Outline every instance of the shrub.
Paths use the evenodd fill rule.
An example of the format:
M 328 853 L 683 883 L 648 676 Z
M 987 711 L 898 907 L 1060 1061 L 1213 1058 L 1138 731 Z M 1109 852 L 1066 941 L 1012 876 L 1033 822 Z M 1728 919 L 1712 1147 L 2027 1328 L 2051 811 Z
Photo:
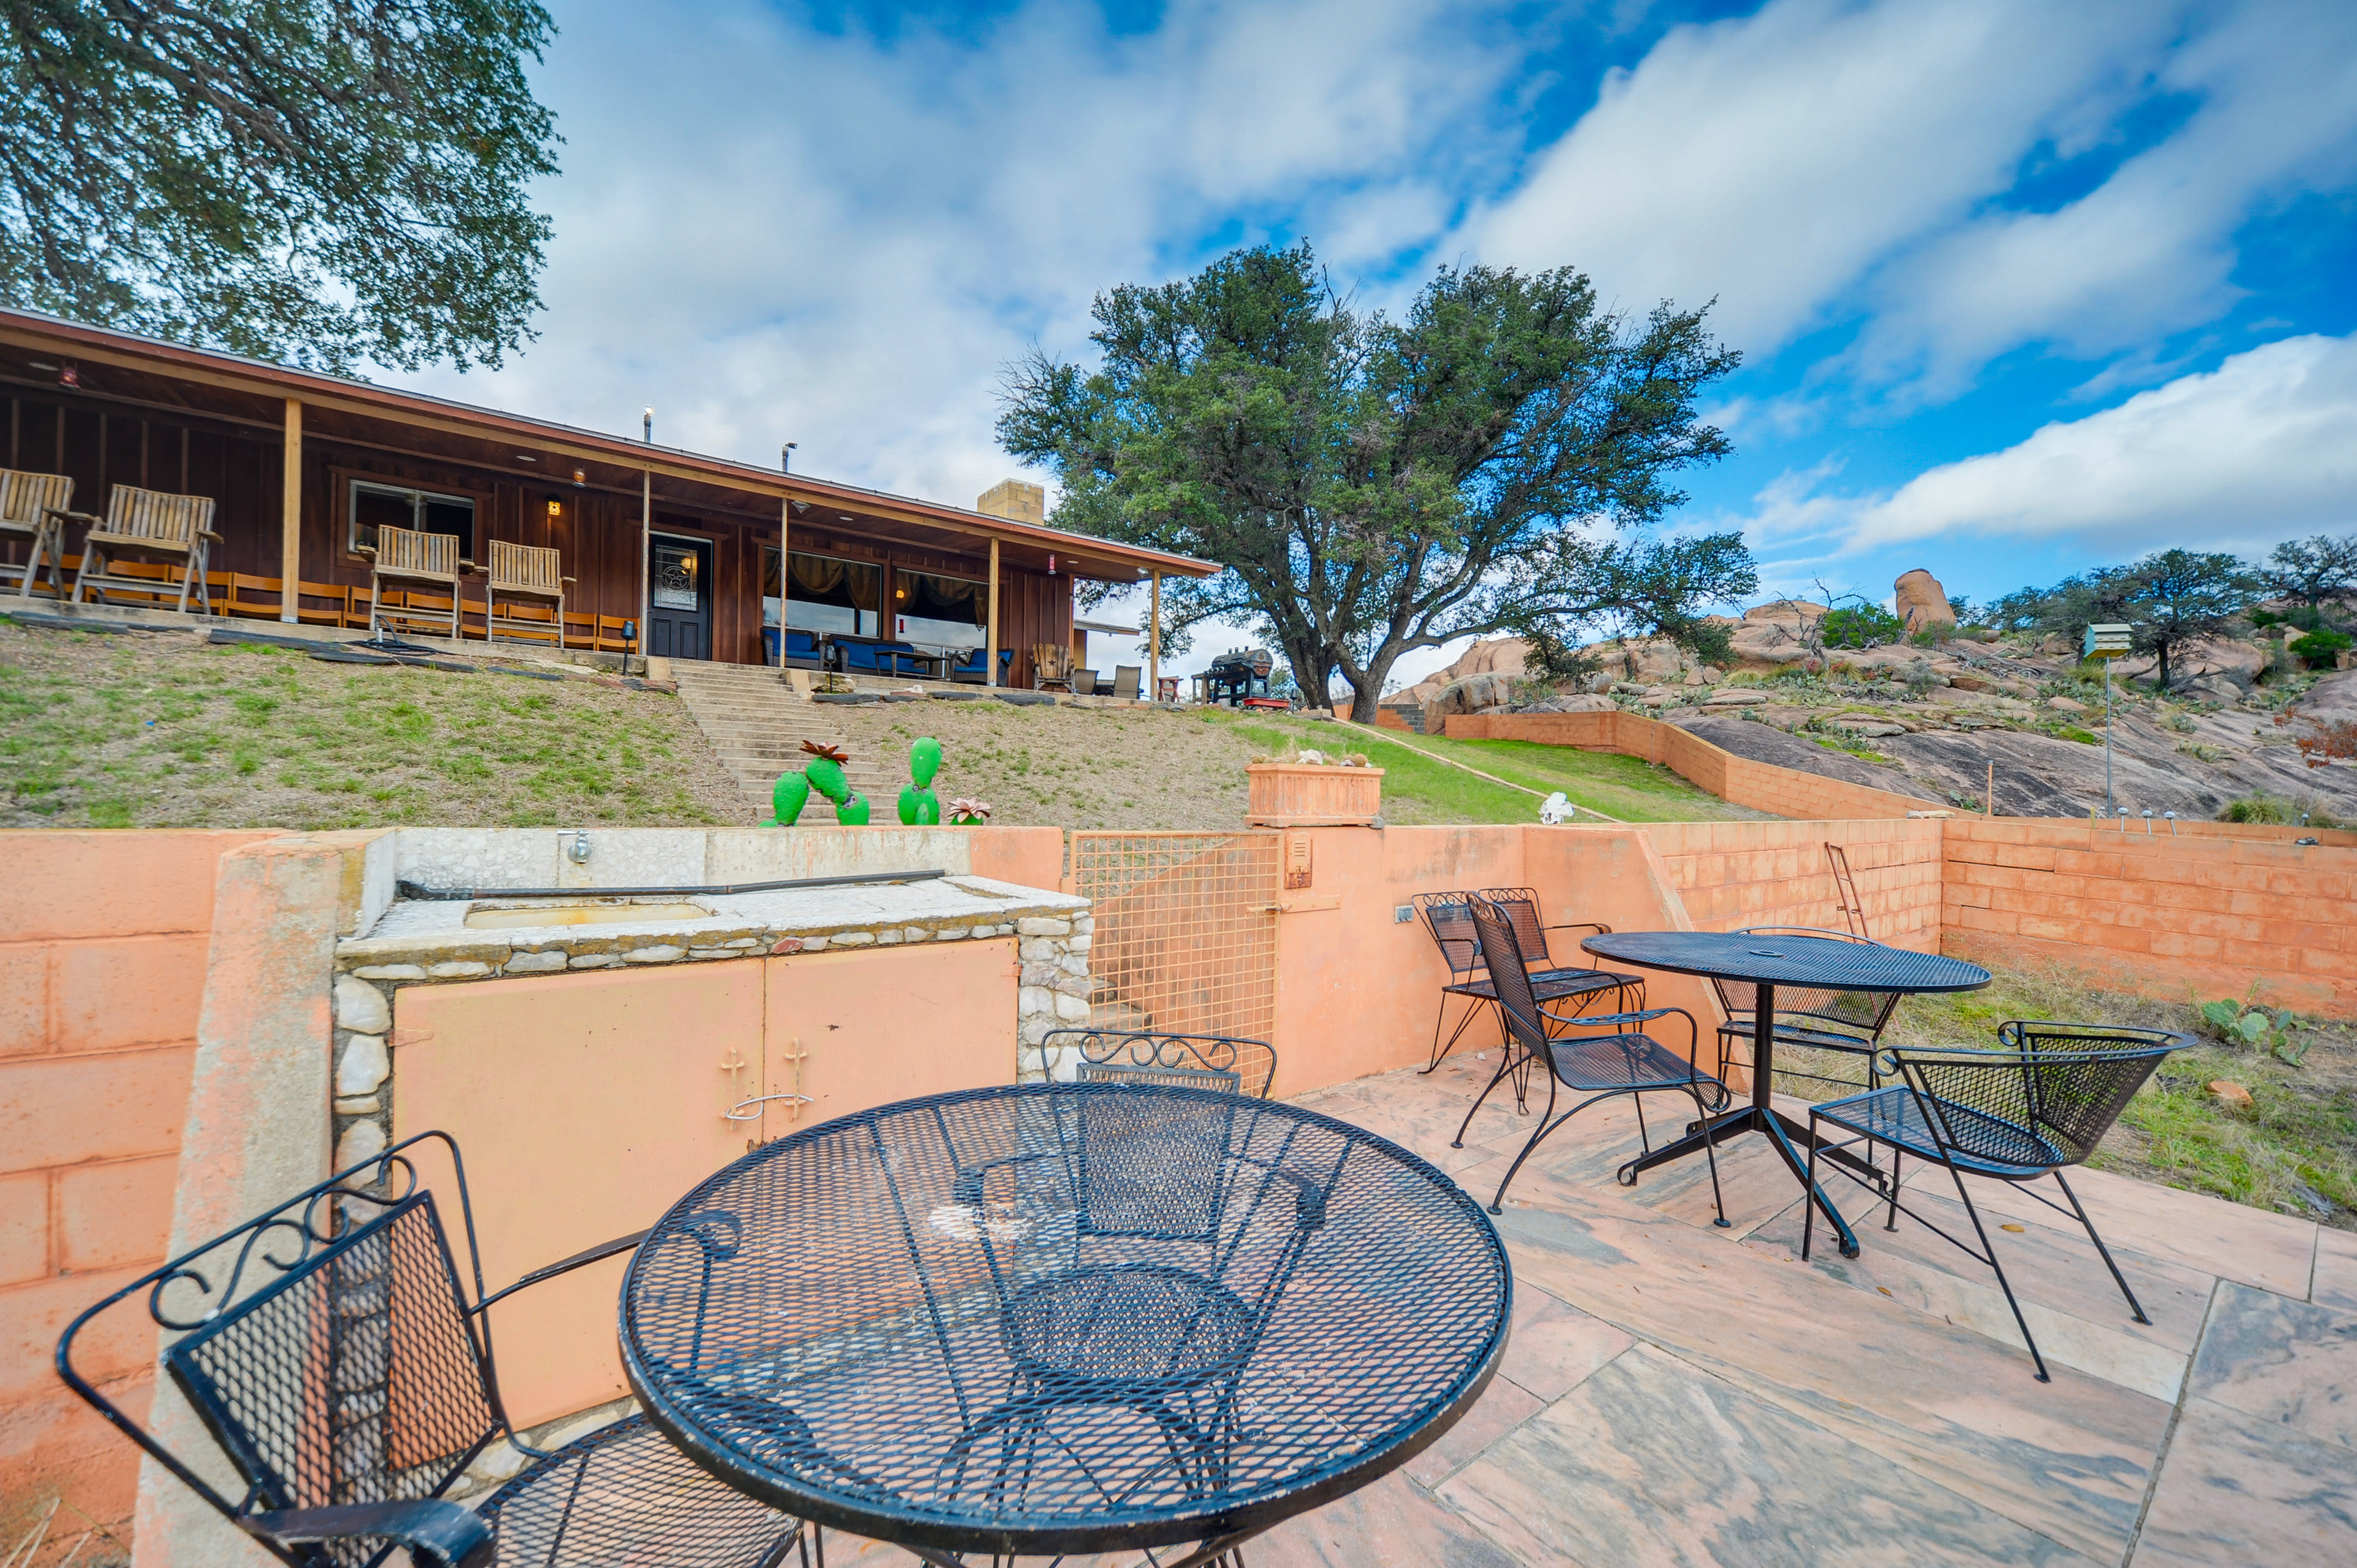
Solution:
M 2288 801 L 2263 792 L 2258 792 L 2232 800 L 2220 814 L 2220 820 L 2232 822 L 2281 825 L 2291 822 L 2294 812 Z
M 2325 668 L 2334 664 L 2339 654 L 2352 647 L 2352 639 L 2347 634 L 2329 629 L 2309 631 L 2287 644 L 2289 650 L 2299 657 L 2311 668 Z
M 1905 635 L 1904 624 L 1895 614 L 1870 604 L 1830 610 L 1819 622 L 1824 647 L 1867 648 L 1900 640 Z

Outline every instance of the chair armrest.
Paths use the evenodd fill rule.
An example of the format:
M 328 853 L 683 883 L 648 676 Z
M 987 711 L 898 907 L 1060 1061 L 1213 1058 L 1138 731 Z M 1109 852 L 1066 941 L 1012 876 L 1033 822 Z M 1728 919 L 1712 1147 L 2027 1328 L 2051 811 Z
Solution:
M 576 576 L 568 575 L 561 577 L 561 582 L 565 584 L 573 584 L 578 580 Z
M 1543 926 L 1543 930 L 1587 930 L 1600 934 L 1612 934 L 1612 927 L 1596 922 L 1569 922 Z
M 225 543 L 225 537 L 220 533 L 210 530 L 199 530 L 199 536 L 208 541 L 218 543 Z
M 373 563 L 377 559 L 378 552 L 377 547 L 371 545 L 356 546 L 352 553 Z
M 275 1544 L 291 1545 L 353 1539 L 383 1539 L 397 1542 L 425 1562 L 445 1568 L 488 1568 L 498 1555 L 492 1527 L 473 1512 L 457 1503 L 438 1498 L 399 1502 L 339 1506 L 257 1513 L 236 1518 L 240 1529 Z
M 479 1312 L 506 1296 L 527 1287 L 637 1247 L 651 1231 L 643 1230 L 608 1240 L 554 1263 L 525 1274 L 511 1284 L 483 1298 L 475 1310 Z

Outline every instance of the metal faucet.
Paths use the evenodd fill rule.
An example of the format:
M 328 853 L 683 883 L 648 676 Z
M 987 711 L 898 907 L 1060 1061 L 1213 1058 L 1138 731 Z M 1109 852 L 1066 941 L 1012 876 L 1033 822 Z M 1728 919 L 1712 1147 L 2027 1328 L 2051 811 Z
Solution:
M 587 864 L 592 854 L 591 842 L 586 830 L 576 830 L 570 837 L 570 842 L 566 851 L 568 856 L 575 864 Z

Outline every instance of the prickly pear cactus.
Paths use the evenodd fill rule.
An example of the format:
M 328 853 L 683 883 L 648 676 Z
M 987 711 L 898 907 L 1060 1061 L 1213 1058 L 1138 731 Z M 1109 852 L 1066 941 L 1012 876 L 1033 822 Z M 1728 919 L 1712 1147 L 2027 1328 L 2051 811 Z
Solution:
M 811 793 L 809 781 L 802 772 L 789 771 L 780 774 L 773 789 L 772 800 L 774 820 L 777 825 L 791 826 L 796 822 Z
M 899 819 L 904 825 L 937 825 L 941 820 L 941 803 L 930 786 L 941 765 L 942 749 L 938 740 L 929 736 L 917 739 L 911 746 L 909 757 L 912 783 L 900 790 L 898 807 Z
M 869 804 L 866 798 L 855 790 L 837 800 L 835 806 L 836 820 L 839 825 L 868 825 L 870 812 Z
M 847 755 L 839 748 L 833 746 L 804 740 L 801 748 L 811 757 L 803 770 L 809 786 L 835 804 L 839 812 L 851 794 L 842 767 L 848 759 Z

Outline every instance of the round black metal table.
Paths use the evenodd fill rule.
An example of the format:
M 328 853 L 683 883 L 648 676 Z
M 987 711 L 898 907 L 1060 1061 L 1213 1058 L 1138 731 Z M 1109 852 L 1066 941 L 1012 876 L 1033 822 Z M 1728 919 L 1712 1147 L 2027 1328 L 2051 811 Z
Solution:
M 1367 1484 L 1440 1437 L 1484 1389 L 1506 1342 L 1512 1283 L 1505 1253 L 1481 1208 L 1432 1165 L 1385 1140 L 1312 1111 L 1205 1090 L 1121 1084 L 1034 1085 L 938 1095 L 841 1118 L 757 1149 L 683 1197 L 637 1248 L 621 1293 L 620 1344 L 627 1378 L 653 1423 L 696 1462 L 728 1484 L 802 1518 L 901 1544 L 931 1563 L 1192 1544 L 1163 1568 L 1211 1562 L 1270 1525 Z
M 1991 974 L 1980 967 L 1946 957 L 1830 937 L 1705 932 L 1634 932 L 1600 935 L 1582 941 L 1585 951 L 1641 968 L 1753 984 L 1755 991 L 1751 1103 L 1702 1122 L 1690 1134 L 1644 1155 L 1626 1167 L 1631 1176 L 1748 1131 L 1764 1133 L 1835 1230 L 1844 1257 L 1858 1256 L 1857 1238 L 1820 1187 L 1809 1181 L 1803 1153 L 1814 1140 L 1805 1125 L 1776 1111 L 1771 1104 L 1775 992 L 1779 984 L 1873 993 L 1931 993 L 1976 990 L 1990 983 Z M 1820 1156 L 1844 1165 L 1878 1184 L 1882 1173 L 1847 1150 L 1820 1147 Z

